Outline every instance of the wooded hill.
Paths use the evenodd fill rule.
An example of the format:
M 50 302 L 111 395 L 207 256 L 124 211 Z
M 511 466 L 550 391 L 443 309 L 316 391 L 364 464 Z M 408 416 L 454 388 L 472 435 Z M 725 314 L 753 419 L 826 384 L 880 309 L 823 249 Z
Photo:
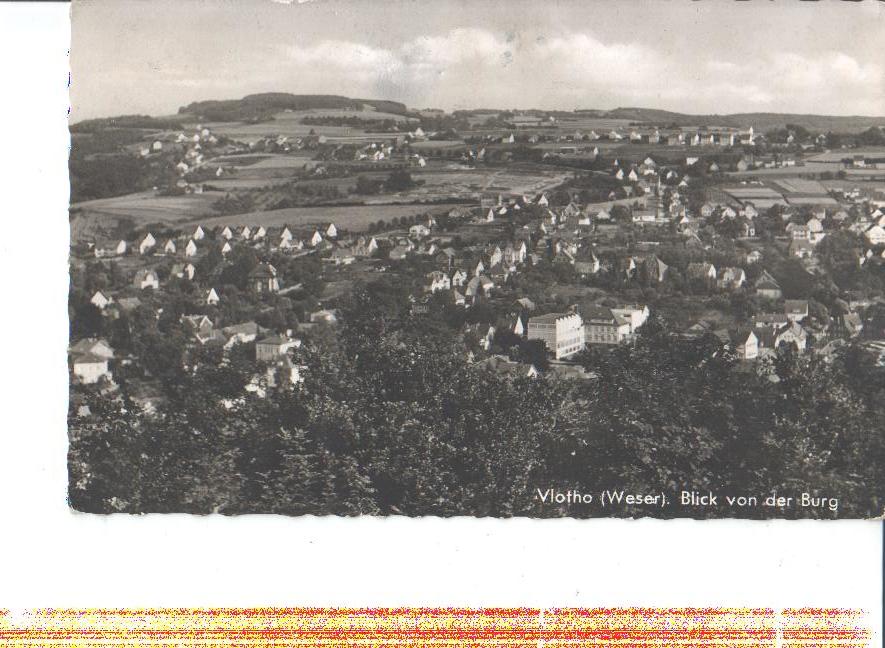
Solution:
M 362 110 L 367 106 L 379 111 L 405 115 L 410 113 L 404 104 L 392 101 L 367 99 L 356 99 L 335 95 L 298 95 L 286 93 L 263 93 L 245 96 L 241 99 L 231 100 L 214 100 L 194 102 L 178 109 L 179 115 L 191 115 L 201 120 L 210 121 L 259 121 L 269 119 L 276 113 L 285 110 L 313 110 L 317 109 Z
M 610 111 L 603 111 L 600 116 L 666 125 L 671 124 L 682 126 L 721 126 L 737 128 L 746 128 L 752 126 L 757 132 L 764 132 L 791 124 L 803 127 L 811 131 L 824 132 L 857 133 L 872 127 L 885 125 L 885 117 L 853 116 L 836 116 L 805 114 L 775 113 L 742 113 L 719 115 L 693 115 L 654 109 L 633 107 L 620 107 Z

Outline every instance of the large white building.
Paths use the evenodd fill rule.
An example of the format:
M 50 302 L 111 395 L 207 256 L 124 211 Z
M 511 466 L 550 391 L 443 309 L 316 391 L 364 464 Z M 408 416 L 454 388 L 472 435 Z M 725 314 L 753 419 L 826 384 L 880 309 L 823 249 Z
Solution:
M 631 319 L 627 316 L 614 314 L 612 309 L 598 306 L 587 309 L 584 313 L 585 331 L 585 341 L 591 345 L 598 344 L 617 345 L 629 339 L 632 332 Z
M 530 318 L 528 322 L 527 335 L 528 339 L 538 339 L 543 341 L 550 352 L 558 359 L 570 356 L 584 349 L 585 343 L 585 333 L 583 321 L 580 315 L 576 313 L 551 313 Z

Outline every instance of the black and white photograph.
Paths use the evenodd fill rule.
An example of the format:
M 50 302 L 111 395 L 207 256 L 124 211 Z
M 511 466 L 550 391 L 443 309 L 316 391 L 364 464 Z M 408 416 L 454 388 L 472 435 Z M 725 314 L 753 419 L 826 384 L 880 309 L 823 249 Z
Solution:
M 72 0 L 70 106 L 68 505 L 82 513 L 549 518 L 877 518 L 885 509 L 885 3 L 517 0 Z

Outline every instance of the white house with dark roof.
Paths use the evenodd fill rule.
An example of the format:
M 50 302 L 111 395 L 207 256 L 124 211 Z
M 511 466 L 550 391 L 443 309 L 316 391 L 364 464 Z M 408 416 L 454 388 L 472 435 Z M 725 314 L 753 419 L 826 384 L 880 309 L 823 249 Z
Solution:
M 153 235 L 149 231 L 141 241 L 139 245 L 139 252 L 141 255 L 145 255 L 155 247 L 157 242 Z
M 108 365 L 108 359 L 89 353 L 76 353 L 71 355 L 71 366 L 74 377 L 82 384 L 95 384 L 104 377 L 111 377 Z

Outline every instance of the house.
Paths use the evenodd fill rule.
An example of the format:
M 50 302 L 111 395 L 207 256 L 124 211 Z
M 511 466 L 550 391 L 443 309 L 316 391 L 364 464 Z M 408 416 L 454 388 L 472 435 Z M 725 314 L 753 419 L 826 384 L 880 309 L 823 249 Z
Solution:
M 633 334 L 646 322 L 650 314 L 648 307 L 644 305 L 632 304 L 621 304 L 611 309 L 613 314 L 623 317 L 630 322 L 630 333 Z
M 114 349 L 102 338 L 89 337 L 80 340 L 70 347 L 71 354 L 90 354 L 108 360 L 114 358 Z
M 776 280 L 766 271 L 765 270 L 755 282 L 756 293 L 763 297 L 776 300 L 782 298 L 782 292 L 780 287 Z
M 116 305 L 117 309 L 124 312 L 132 312 L 137 308 L 141 306 L 141 301 L 136 297 L 122 297 L 117 300 Z
M 325 231 L 327 237 L 333 239 L 337 238 L 338 234 L 337 228 L 334 223 L 330 223 Z
M 339 265 L 349 265 L 355 262 L 356 258 L 351 249 L 343 247 L 338 247 L 331 252 L 330 256 L 323 260 L 338 266 Z
M 185 247 L 185 257 L 192 257 L 196 255 L 198 249 L 194 239 L 190 239 Z
M 753 264 L 761 261 L 762 257 L 762 253 L 758 250 L 753 250 L 748 252 L 745 259 L 748 264 Z
M 281 241 L 283 240 L 290 241 L 293 239 L 293 235 L 286 225 L 281 232 L 280 237 Z
M 695 322 L 682 333 L 683 337 L 691 339 L 697 339 L 712 331 L 712 328 L 715 323 L 714 321 L 701 319 Z
M 139 253 L 142 255 L 146 254 L 153 249 L 157 242 L 156 240 L 149 231 L 139 244 Z
M 155 290 L 159 290 L 159 281 L 157 273 L 153 270 L 149 269 L 143 269 L 136 272 L 133 282 L 135 287 L 140 290 L 151 288 Z
M 733 348 L 739 359 L 746 360 L 751 360 L 757 358 L 759 354 L 759 340 L 753 330 L 739 332 L 732 341 Z
M 807 334 L 801 325 L 795 322 L 790 322 L 774 332 L 771 348 L 776 349 L 782 344 L 788 345 L 793 343 L 799 352 L 805 351 L 807 342 Z
M 842 316 L 841 325 L 845 333 L 852 337 L 859 335 L 863 328 L 863 323 L 860 317 L 857 313 L 847 313 Z
M 514 324 L 512 328 L 514 334 L 519 336 L 523 336 L 526 330 L 521 316 L 517 316 Z
M 71 366 L 74 377 L 82 384 L 95 384 L 104 377 L 110 378 L 111 374 L 108 367 L 108 359 L 96 355 L 91 353 L 75 353 L 71 355 Z
M 282 336 L 271 336 L 256 342 L 256 361 L 263 362 L 273 362 L 285 355 L 292 349 L 300 348 L 301 340 Z
M 502 375 L 516 377 L 536 378 L 539 374 L 537 368 L 530 364 L 516 362 L 504 356 L 498 355 L 494 355 L 477 363 L 476 365 Z
M 216 333 L 212 320 L 208 317 L 204 315 L 182 315 L 181 322 L 186 325 L 199 343 L 203 345 L 213 341 L 221 341 Z
M 482 294 L 487 296 L 491 294 L 495 284 L 490 278 L 483 275 L 476 275 L 468 283 L 465 290 L 466 297 L 475 297 Z
M 224 349 L 229 349 L 237 344 L 253 342 L 264 332 L 264 329 L 254 322 L 246 322 L 240 324 L 228 326 L 221 329 L 221 333 L 227 340 L 224 345 Z
M 816 218 L 811 218 L 806 224 L 806 229 L 808 233 L 808 238 L 811 243 L 815 245 L 821 241 L 826 235 L 821 221 Z
M 311 247 L 315 247 L 322 243 L 324 239 L 319 231 L 315 230 L 313 234 L 309 240 L 309 244 Z
M 191 238 L 195 241 L 201 240 L 205 237 L 205 233 L 202 227 L 198 225 L 195 230 Z
M 163 254 L 175 254 L 176 250 L 176 246 L 173 239 L 168 239 L 163 248 Z
M 631 322 L 628 317 L 614 314 L 611 309 L 600 306 L 593 306 L 583 312 L 586 343 L 592 345 L 596 344 L 611 345 L 619 344 L 629 339 L 632 331 Z
M 244 240 L 249 240 L 252 236 L 252 232 L 250 228 L 245 224 L 241 229 L 240 233 L 240 237 Z
M 232 230 L 227 226 L 225 226 L 222 231 L 221 234 L 222 237 L 228 240 L 232 239 L 234 235 Z
M 439 271 L 432 271 L 426 275 L 424 287 L 425 292 L 435 293 L 436 292 L 451 289 L 451 281 L 446 273 Z
M 863 234 L 872 245 L 885 245 L 885 228 L 881 225 L 874 225 Z
M 187 278 L 189 281 L 194 279 L 196 268 L 192 263 L 180 264 L 180 263 L 172 266 L 170 273 L 173 276 L 177 278 Z
M 599 272 L 601 265 L 599 259 L 591 250 L 587 252 L 581 253 L 575 257 L 574 262 L 575 271 L 579 274 L 585 276 L 590 275 L 594 275 Z
M 333 310 L 327 309 L 323 309 L 310 313 L 309 318 L 311 323 L 322 323 L 320 322 L 331 324 L 337 322 L 337 313 Z
M 809 305 L 807 300 L 785 300 L 784 309 L 784 313 L 791 322 L 796 322 L 805 319 L 809 314 Z
M 409 230 L 410 235 L 414 237 L 419 239 L 424 238 L 430 235 L 431 231 L 426 225 L 420 224 L 415 224 L 410 227 Z
M 810 240 L 810 233 L 807 226 L 794 223 L 789 223 L 785 228 L 786 233 L 794 240 Z
M 689 279 L 714 282 L 717 277 L 717 270 L 712 264 L 704 262 L 693 262 L 688 264 L 686 271 L 686 275 Z
M 115 245 L 111 244 L 95 247 L 94 252 L 96 258 L 123 256 L 127 250 L 127 244 L 125 240 L 120 240 Z
M 267 231 L 264 226 L 259 226 L 252 235 L 252 241 L 258 241 L 263 239 L 266 237 Z
M 527 336 L 529 340 L 537 339 L 543 341 L 548 351 L 553 354 L 555 358 L 559 359 L 573 355 L 583 349 L 585 345 L 585 331 L 583 321 L 580 315 L 574 312 L 552 313 L 529 318 Z
M 664 281 L 667 275 L 669 268 L 666 264 L 655 255 L 652 255 L 644 261 L 643 268 L 647 276 L 649 281 L 660 283 Z
M 756 328 L 779 328 L 790 322 L 789 317 L 784 313 L 758 313 L 753 316 L 753 323 Z
M 249 283 L 253 290 L 258 293 L 274 293 L 278 292 L 280 288 L 276 268 L 268 263 L 259 263 L 249 274 Z
M 375 237 L 371 237 L 367 242 L 364 236 L 357 239 L 356 244 L 352 247 L 352 252 L 355 257 L 371 257 L 378 248 L 378 244 Z
M 736 267 L 725 267 L 718 272 L 717 286 L 724 289 L 734 289 L 739 288 L 746 283 L 746 273 L 742 268 Z
M 467 281 L 468 275 L 466 271 L 462 269 L 457 269 L 452 273 L 451 280 L 451 285 L 454 287 L 460 287 L 464 285 Z
M 789 250 L 789 256 L 797 258 L 809 258 L 813 256 L 814 252 L 814 245 L 810 240 L 802 239 L 795 239 L 790 243 Z
M 221 251 L 222 255 L 226 255 L 232 251 L 232 247 L 229 241 L 226 241 L 223 245 L 221 249 Z
M 220 297 L 214 288 L 210 288 L 207 294 L 206 299 L 206 303 L 209 305 L 216 305 L 220 302 Z
M 112 303 L 112 299 L 104 294 L 102 291 L 98 290 L 94 294 L 90 300 L 90 302 L 100 310 L 104 310 L 106 307 Z

